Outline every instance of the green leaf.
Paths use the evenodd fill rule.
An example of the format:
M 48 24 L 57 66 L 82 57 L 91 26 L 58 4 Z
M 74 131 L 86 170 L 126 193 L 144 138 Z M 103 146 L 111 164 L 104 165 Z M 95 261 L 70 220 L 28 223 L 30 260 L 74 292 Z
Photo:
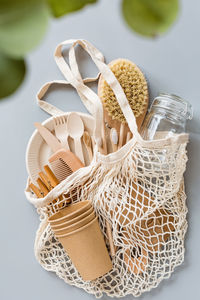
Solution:
M 52 12 L 55 17 L 60 17 L 66 14 L 82 9 L 85 5 L 94 3 L 98 0 L 47 0 L 48 3 Z
M 152 37 L 156 36 L 168 30 L 168 29 L 172 24 L 175 20 L 177 16 L 179 7 L 179 0 L 123 0 L 122 5 L 122 9 L 124 17 L 127 23 L 133 30 L 142 35 Z
M 8 96 L 14 92 L 20 85 L 22 82 L 24 78 L 26 68 L 25 67 L 25 63 L 23 59 L 13 59 L 4 55 L 5 54 L 0 53 L 0 84 L 1 82 L 0 91 L 0 98 L 3 98 Z
M 44 1 L 34 0 L 3 0 L 5 1 L 0 0 L 0 51 L 12 57 L 22 58 L 40 42 L 44 35 L 47 29 L 48 22 L 49 16 L 49 10 L 47 5 Z

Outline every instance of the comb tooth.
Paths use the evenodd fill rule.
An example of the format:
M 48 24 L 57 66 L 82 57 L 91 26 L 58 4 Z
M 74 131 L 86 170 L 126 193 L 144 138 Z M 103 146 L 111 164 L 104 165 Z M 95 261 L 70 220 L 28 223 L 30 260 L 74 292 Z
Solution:
M 60 182 L 67 178 L 68 176 L 72 174 L 72 171 L 70 167 L 61 159 L 56 159 L 56 160 L 51 162 L 50 165 L 51 163 L 51 168 L 52 168 L 55 175 Z
M 56 160 L 58 159 L 62 159 L 65 163 L 66 164 L 69 166 L 72 171 L 73 172 L 74 172 L 80 168 L 84 167 L 84 165 L 80 160 L 75 154 L 68 150 L 62 149 L 60 149 L 49 158 L 49 162 L 51 163 Z

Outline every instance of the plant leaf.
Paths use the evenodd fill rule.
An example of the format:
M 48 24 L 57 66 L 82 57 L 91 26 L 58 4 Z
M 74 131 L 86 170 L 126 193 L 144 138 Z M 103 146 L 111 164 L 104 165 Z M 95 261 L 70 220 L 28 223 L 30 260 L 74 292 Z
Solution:
M 1 53 L 0 54 L 0 80 L 1 84 L 0 93 L 0 98 L 3 98 L 8 96 L 14 92 L 19 86 L 22 82 L 23 81 L 26 69 L 24 60 L 22 59 L 15 59 L 8 57 Z
M 47 0 L 48 3 L 52 12 L 55 17 L 60 17 L 66 14 L 79 10 L 85 6 L 85 5 L 94 3 L 98 0 Z
M 179 0 L 123 0 L 122 7 L 123 15 L 127 23 L 133 30 L 142 35 L 146 36 L 153 37 L 162 33 L 168 30 L 168 29 L 176 19 L 178 12 L 179 4 Z
M 5 53 L 7 55 L 14 57 L 22 58 L 40 42 L 46 31 L 48 23 L 49 15 L 49 11 L 48 7 L 44 1 L 34 0 L 13 0 L 5 1 L 0 0 L 0 51 Z

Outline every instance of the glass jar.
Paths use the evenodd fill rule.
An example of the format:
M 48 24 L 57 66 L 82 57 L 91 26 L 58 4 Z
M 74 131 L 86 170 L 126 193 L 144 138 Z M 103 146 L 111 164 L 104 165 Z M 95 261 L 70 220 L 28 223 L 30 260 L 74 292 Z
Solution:
M 146 117 L 141 130 L 141 136 L 146 140 L 152 140 L 169 137 L 175 134 L 184 133 L 185 131 L 186 122 L 188 119 L 192 119 L 193 113 L 192 106 L 188 102 L 181 98 L 175 95 L 169 94 L 165 94 L 163 93 L 154 99 L 149 112 Z

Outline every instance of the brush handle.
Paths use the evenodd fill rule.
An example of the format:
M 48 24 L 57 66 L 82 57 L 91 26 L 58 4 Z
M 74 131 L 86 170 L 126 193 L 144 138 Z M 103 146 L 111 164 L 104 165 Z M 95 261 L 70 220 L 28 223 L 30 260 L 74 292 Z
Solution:
M 121 123 L 120 128 L 119 138 L 118 149 L 120 149 L 123 145 L 124 135 L 125 123 Z
M 130 131 L 128 131 L 126 139 L 126 143 L 130 140 L 132 135 Z

